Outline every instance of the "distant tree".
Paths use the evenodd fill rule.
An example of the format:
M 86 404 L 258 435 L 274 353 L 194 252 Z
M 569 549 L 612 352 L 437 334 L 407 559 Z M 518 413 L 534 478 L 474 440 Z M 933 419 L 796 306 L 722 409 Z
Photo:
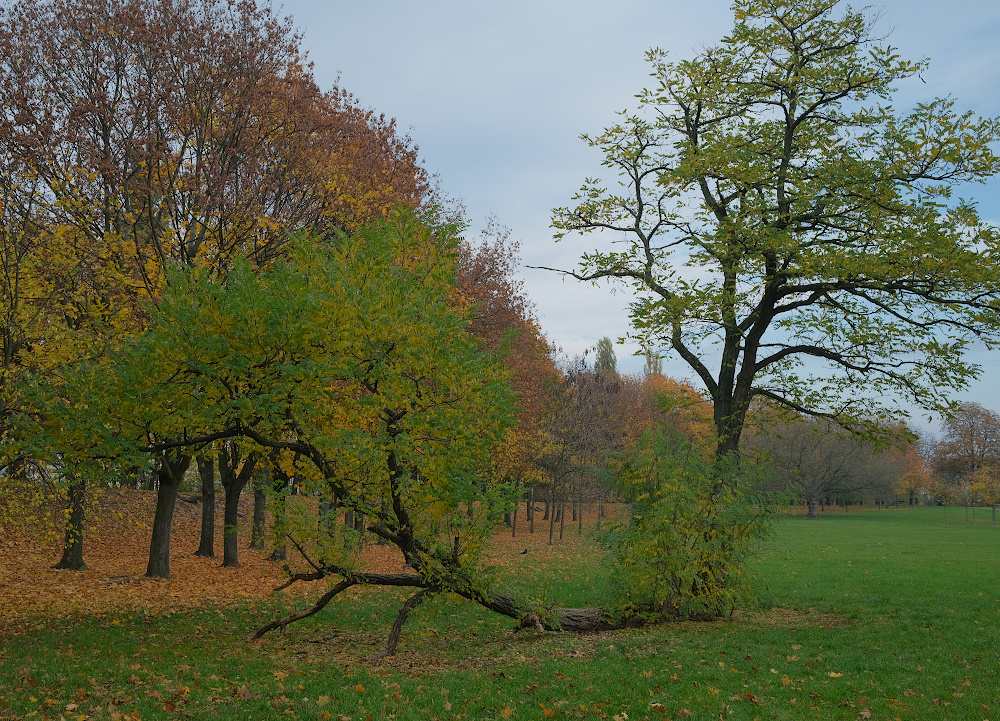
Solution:
M 735 0 L 735 27 L 721 42 L 690 60 L 671 61 L 658 49 L 648 54 L 656 84 L 641 94 L 639 109 L 586 141 L 604 153 L 604 165 L 619 173 L 624 188 L 618 193 L 598 177 L 586 181 L 569 206 L 552 211 L 557 237 L 608 230 L 616 236 L 614 250 L 586 252 L 577 271 L 562 271 L 582 281 L 613 280 L 631 287 L 638 294 L 631 311 L 635 337 L 644 345 L 669 347 L 690 366 L 713 400 L 719 459 L 737 452 L 748 411 L 762 398 L 798 413 L 828 417 L 848 427 L 876 432 L 900 412 L 883 404 L 899 397 L 920 407 L 940 411 L 978 370 L 964 356 L 971 338 L 997 343 L 1000 265 L 982 260 L 1000 254 L 1000 237 L 970 203 L 949 201 L 954 185 L 988 178 L 1000 170 L 993 144 L 1000 139 L 1000 122 L 955 110 L 953 99 L 927 101 L 905 116 L 896 113 L 888 100 L 898 82 L 918 75 L 927 65 L 902 59 L 874 33 L 874 21 L 831 0 Z
M 891 449 L 878 449 L 870 442 L 847 434 L 837 425 L 826 420 L 794 416 L 784 420 L 773 419 L 761 424 L 748 439 L 748 445 L 773 465 L 777 488 L 798 495 L 806 501 L 808 518 L 818 518 L 820 505 L 826 499 L 840 498 L 845 501 L 865 497 L 881 501 L 889 500 L 903 470 L 901 452 Z
M 649 348 L 645 348 L 644 353 L 645 361 L 643 369 L 643 375 L 647 377 L 653 376 L 662 375 L 663 363 L 662 357 Z
M 966 486 L 971 483 L 973 474 L 985 466 L 1000 463 L 1000 415 L 974 402 L 961 403 L 957 411 L 942 422 L 942 436 L 934 448 L 932 460 L 934 474 L 941 481 L 956 487 Z
M 598 341 L 595 348 L 595 355 L 594 370 L 598 372 L 605 372 L 613 374 L 617 373 L 617 360 L 613 344 L 610 338 L 606 336 Z
M 929 494 L 932 481 L 927 462 L 920 452 L 920 444 L 914 442 L 906 448 L 901 460 L 902 466 L 895 490 L 901 494 L 906 495 L 910 506 L 917 504 L 920 497 Z

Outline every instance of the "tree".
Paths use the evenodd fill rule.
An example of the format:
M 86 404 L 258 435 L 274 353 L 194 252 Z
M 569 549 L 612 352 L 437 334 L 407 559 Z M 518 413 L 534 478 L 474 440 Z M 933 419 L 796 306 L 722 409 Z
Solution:
M 749 439 L 749 445 L 774 466 L 775 482 L 780 490 L 798 495 L 807 502 L 807 518 L 818 518 L 820 506 L 824 500 L 839 497 L 846 503 L 853 499 L 866 496 L 881 501 L 887 493 L 894 493 L 894 486 L 903 472 L 903 452 L 895 449 L 878 449 L 871 442 L 846 434 L 840 427 L 825 419 L 798 416 L 783 421 L 769 420 Z
M 617 374 L 617 359 L 614 350 L 613 344 L 609 337 L 605 336 L 598 341 L 595 348 L 595 355 L 594 370 L 598 372 L 604 372 L 612 374 Z
M 553 210 L 557 237 L 608 230 L 625 237 L 623 250 L 586 252 L 577 271 L 559 271 L 585 281 L 608 279 L 632 287 L 638 295 L 632 306 L 633 333 L 644 346 L 667 345 L 691 367 L 713 400 L 718 458 L 737 453 L 748 410 L 760 398 L 800 413 L 825 416 L 855 430 L 883 428 L 891 413 L 882 400 L 899 396 L 924 409 L 948 410 L 948 394 L 963 387 L 978 370 L 963 355 L 973 338 L 992 346 L 997 341 L 1000 238 L 968 202 L 950 200 L 953 186 L 996 174 L 1000 161 L 989 146 L 1000 138 L 1000 121 L 957 111 L 951 99 L 933 99 L 900 116 L 889 103 L 895 84 L 922 72 L 926 63 L 905 61 L 873 35 L 873 21 L 849 9 L 837 16 L 835 0 L 735 0 L 735 28 L 721 43 L 688 60 L 673 62 L 659 49 L 647 53 L 657 84 L 640 95 L 639 109 L 586 142 L 604 152 L 604 165 L 620 175 L 623 191 L 608 190 L 599 178 L 587 179 L 573 205 Z
M 942 421 L 942 437 L 934 449 L 932 461 L 935 475 L 944 482 L 955 486 L 968 485 L 974 473 L 984 466 L 1000 463 L 1000 415 L 974 402 L 961 403 L 956 413 Z
M 647 348 L 643 351 L 645 360 L 642 374 L 646 377 L 663 375 L 663 358 L 651 349 Z
M 397 134 L 394 122 L 363 108 L 342 88 L 319 91 L 290 20 L 251 0 L 28 0 L 2 3 L 0 21 L 0 155 L 6 229 L 20 234 L 30 254 L 4 256 L 4 269 L 46 267 L 46 284 L 34 283 L 28 303 L 21 283 L 0 325 L 12 357 L 29 343 L 53 365 L 74 360 L 83 352 L 97 356 L 145 324 L 145 304 L 160 296 L 171 263 L 202 267 L 222 277 L 238 258 L 248 258 L 261 269 L 283 252 L 291 230 L 309 227 L 350 229 L 386 214 L 399 202 L 418 207 L 431 196 L 426 172 L 419 165 L 410 138 Z M 55 306 L 58 299 L 58 324 L 38 320 L 38 308 Z M 98 343 L 82 344 L 83 330 L 97 329 Z M 45 344 L 30 337 L 39 328 L 46 330 Z M 166 467 L 157 478 L 173 477 Z

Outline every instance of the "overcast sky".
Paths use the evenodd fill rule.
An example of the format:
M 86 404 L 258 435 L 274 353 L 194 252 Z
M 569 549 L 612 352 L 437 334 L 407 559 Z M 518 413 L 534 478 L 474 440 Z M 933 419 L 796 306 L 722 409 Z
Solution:
M 320 85 L 329 88 L 336 79 L 364 105 L 392 117 L 413 136 L 426 169 L 439 174 L 444 190 L 463 200 L 474 232 L 493 214 L 521 243 L 523 264 L 570 268 L 594 240 L 580 239 L 554 243 L 549 225 L 552 207 L 567 205 L 585 177 L 600 172 L 600 156 L 579 139 L 580 133 L 596 133 L 615 120 L 615 112 L 635 107 L 635 96 L 649 79 L 643 52 L 652 47 L 664 48 L 676 59 L 691 57 L 705 46 L 716 44 L 733 24 L 728 0 L 619 0 L 599 3 L 588 0 L 509 0 L 501 4 L 460 0 L 289 0 L 274 3 L 280 14 L 290 15 L 301 32 Z M 930 71 L 900 87 L 895 102 L 900 111 L 937 96 L 952 95 L 960 106 L 985 115 L 1000 116 L 1000 3 L 995 0 L 954 0 L 946 7 L 938 0 L 892 0 L 873 6 L 890 43 L 909 59 L 931 58 Z M 550 273 L 523 270 L 523 277 L 547 337 L 570 353 L 580 352 L 604 336 L 616 338 L 628 331 L 627 293 L 564 280 Z M 963 397 L 1000 410 L 997 354 L 978 353 L 975 359 L 985 367 L 983 378 Z M 958 195 L 977 200 L 984 216 L 1000 222 L 1000 182 L 961 188 Z M 616 347 L 620 369 L 638 371 L 642 364 L 628 345 Z M 667 360 L 666 372 L 677 377 L 691 377 L 685 365 Z

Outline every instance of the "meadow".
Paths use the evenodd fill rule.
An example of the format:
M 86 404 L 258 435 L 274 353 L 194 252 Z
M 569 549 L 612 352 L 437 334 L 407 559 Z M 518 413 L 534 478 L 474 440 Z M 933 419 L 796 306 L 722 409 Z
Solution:
M 258 625 L 308 601 L 308 594 L 191 605 L 178 598 L 166 605 L 113 610 L 32 618 L 6 627 L 0 640 L 0 718 L 96 719 L 251 718 L 352 719 L 658 719 L 1000 719 L 1000 526 L 992 526 L 988 511 L 967 523 L 962 510 L 930 507 L 826 514 L 814 521 L 797 514 L 782 517 L 762 552 L 751 563 L 765 589 L 766 607 L 714 623 L 689 622 L 585 635 L 515 631 L 513 623 L 457 599 L 435 598 L 418 607 L 405 627 L 398 655 L 376 663 L 368 660 L 382 645 L 404 595 L 366 588 L 346 595 L 319 614 L 256 643 L 248 640 Z M 599 546 L 573 527 L 562 542 L 548 548 L 546 534 L 498 534 L 495 555 L 502 584 L 551 602 L 569 605 L 599 604 L 607 595 L 609 581 Z

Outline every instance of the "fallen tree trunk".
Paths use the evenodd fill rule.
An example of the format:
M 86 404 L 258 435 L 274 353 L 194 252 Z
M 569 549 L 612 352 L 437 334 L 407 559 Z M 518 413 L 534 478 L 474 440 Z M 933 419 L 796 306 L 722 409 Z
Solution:
M 419 592 L 408 599 L 401 609 L 385 647 L 376 659 L 394 655 L 402 627 L 411 609 L 431 594 L 449 590 L 489 610 L 518 621 L 521 628 L 535 628 L 548 631 L 587 632 L 610 630 L 643 625 L 646 621 L 636 616 L 617 619 L 612 618 L 604 609 L 597 607 L 571 608 L 555 608 L 535 607 L 518 598 L 489 592 L 483 594 L 453 589 L 444 589 L 428 582 L 416 574 L 381 574 L 354 572 L 344 569 L 318 569 L 312 573 L 296 574 L 290 581 L 274 590 L 282 590 L 298 580 L 318 580 L 332 573 L 340 574 L 344 579 L 322 596 L 310 608 L 293 613 L 262 626 L 254 635 L 255 640 L 276 629 L 284 630 L 286 626 L 313 615 L 321 610 L 341 592 L 355 585 L 370 585 L 421 588 Z

